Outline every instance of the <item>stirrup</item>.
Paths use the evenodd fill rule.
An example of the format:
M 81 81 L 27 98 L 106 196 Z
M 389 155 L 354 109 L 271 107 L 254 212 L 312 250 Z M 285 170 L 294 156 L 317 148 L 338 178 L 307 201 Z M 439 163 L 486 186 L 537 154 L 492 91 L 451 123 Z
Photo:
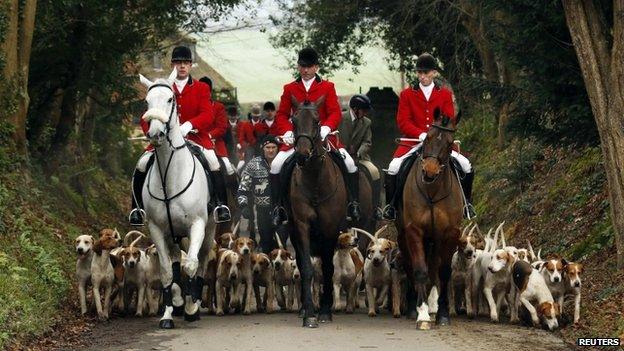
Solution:
M 382 218 L 389 221 L 395 221 L 396 219 L 396 209 L 393 205 L 389 204 L 388 204 L 383 208 L 382 213 Z
M 357 222 L 360 220 L 361 216 L 359 204 L 357 201 L 353 201 L 348 203 L 347 208 L 347 218 L 346 216 L 347 221 L 353 222 Z
M 146 213 L 143 209 L 139 208 L 134 208 L 130 213 L 128 217 L 128 220 L 131 226 L 141 226 L 145 225 L 145 221 Z M 138 217 L 139 218 L 134 217 L 133 219 L 133 215 L 137 215 Z
M 472 220 L 478 216 L 474 207 L 471 203 L 467 203 L 464 207 L 464 218 L 470 220 Z
M 217 223 L 222 223 L 231 221 L 231 213 L 229 208 L 225 205 L 218 205 L 214 208 L 213 213 L 213 218 L 216 224 Z
M 272 219 L 272 223 L 275 227 L 276 226 L 282 225 L 288 223 L 288 216 L 284 207 L 280 206 L 276 206 L 273 210 L 271 215 Z

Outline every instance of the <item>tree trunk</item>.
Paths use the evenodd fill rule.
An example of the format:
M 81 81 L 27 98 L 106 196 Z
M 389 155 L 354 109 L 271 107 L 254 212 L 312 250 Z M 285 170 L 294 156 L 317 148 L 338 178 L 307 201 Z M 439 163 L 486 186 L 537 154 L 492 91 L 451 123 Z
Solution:
M 624 19 L 622 15 L 624 11 L 624 0 L 613 0 L 613 6 L 614 15 L 612 32 L 603 26 L 607 22 L 591 0 L 562 0 L 567 22 L 576 51 L 600 137 L 609 193 L 611 216 L 616 240 L 618 269 L 624 268 L 624 166 L 624 155 L 621 151 L 624 147 L 624 46 Z M 610 51 L 607 45 L 608 41 L 606 35 L 613 32 L 613 46 Z
M 21 1 L 15 0 L 11 0 L 7 8 L 9 18 L 7 31 L 5 40 L 2 47 L 6 57 L 6 64 L 4 68 L 4 77 L 9 86 L 12 91 L 6 92 L 15 94 L 16 100 L 16 111 L 9 116 L 9 122 L 14 126 L 13 139 L 18 152 L 23 155 L 27 155 L 26 120 L 30 100 L 28 93 L 28 84 L 29 66 L 34 27 L 37 0 L 27 0 Z

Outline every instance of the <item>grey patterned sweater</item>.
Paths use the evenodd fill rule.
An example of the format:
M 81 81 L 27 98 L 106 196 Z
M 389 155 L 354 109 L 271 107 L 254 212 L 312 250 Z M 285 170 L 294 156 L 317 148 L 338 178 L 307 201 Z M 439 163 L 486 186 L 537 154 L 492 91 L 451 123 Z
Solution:
M 242 172 L 238 190 L 237 200 L 240 207 L 249 205 L 252 200 L 257 207 L 270 207 L 269 171 L 270 167 L 268 163 L 263 156 L 257 156 L 250 160 L 245 166 Z

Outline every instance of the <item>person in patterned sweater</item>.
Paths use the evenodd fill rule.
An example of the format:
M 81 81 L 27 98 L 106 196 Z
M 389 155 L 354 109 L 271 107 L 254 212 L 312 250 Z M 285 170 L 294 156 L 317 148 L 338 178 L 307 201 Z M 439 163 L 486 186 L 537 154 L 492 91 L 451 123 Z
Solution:
M 269 183 L 269 172 L 271 164 L 278 151 L 278 143 L 273 136 L 265 136 L 260 145 L 262 152 L 262 156 L 256 156 L 247 163 L 243 169 L 241 176 L 241 180 L 239 184 L 237 200 L 242 216 L 251 220 L 253 216 L 255 207 L 256 222 L 260 238 L 260 245 L 262 252 L 269 254 L 273 249 L 277 248 L 277 244 L 274 238 L 275 227 L 271 224 L 271 207 Z M 286 243 L 286 238 L 280 234 L 281 241 Z

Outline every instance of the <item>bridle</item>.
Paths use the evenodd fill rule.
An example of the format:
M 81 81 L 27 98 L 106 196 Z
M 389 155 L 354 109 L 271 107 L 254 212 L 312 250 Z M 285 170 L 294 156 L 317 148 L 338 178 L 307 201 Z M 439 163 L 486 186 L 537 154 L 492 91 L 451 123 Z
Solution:
M 166 165 L 164 173 L 160 172 L 159 173 L 163 194 L 162 199 L 152 193 L 149 180 L 153 167 L 149 169 L 149 173 L 147 176 L 147 189 L 150 196 L 154 199 L 165 203 L 170 232 L 175 242 L 179 242 L 181 238 L 175 235 L 171 215 L 170 202 L 187 191 L 193 182 L 196 171 L 196 163 L 192 151 L 190 154 L 193 162 L 193 170 L 189 181 L 183 189 L 173 196 L 169 196 L 167 192 L 166 182 L 174 154 L 178 151 L 188 146 L 186 142 L 179 146 L 174 146 L 170 137 L 171 123 L 172 118 L 175 111 L 176 102 L 175 93 L 169 85 L 165 84 L 155 84 L 149 87 L 148 92 L 154 88 L 159 87 L 165 87 L 173 93 L 171 104 L 171 109 L 169 113 L 169 118 L 165 124 L 166 128 L 166 139 L 172 150 Z M 159 166 L 158 153 L 155 147 L 154 152 L 156 163 Z
M 300 139 L 305 139 L 309 140 L 312 146 L 309 155 L 307 155 L 306 160 L 315 156 L 319 156 L 316 146 L 317 141 L 319 141 L 320 137 L 320 123 L 316 123 L 313 131 L 314 135 L 297 133 L 295 140 L 295 149 Z M 302 111 L 307 110 L 317 112 L 317 107 L 314 105 L 309 103 L 300 105 L 295 115 L 296 116 Z
M 440 166 L 441 170 L 433 179 L 429 181 L 425 180 L 425 176 L 423 172 L 421 175 L 421 179 L 424 184 L 431 184 L 437 181 L 438 178 L 449 165 L 450 160 L 450 156 L 444 157 L 444 159 L 438 154 L 429 153 L 425 153 L 424 149 L 424 141 L 423 144 L 423 152 L 420 157 L 420 160 L 423 161 L 426 159 L 433 159 L 437 160 Z M 455 129 L 450 128 L 439 125 L 433 124 L 432 127 L 445 131 L 453 133 L 455 132 Z M 438 138 L 441 138 L 442 134 L 438 134 Z

